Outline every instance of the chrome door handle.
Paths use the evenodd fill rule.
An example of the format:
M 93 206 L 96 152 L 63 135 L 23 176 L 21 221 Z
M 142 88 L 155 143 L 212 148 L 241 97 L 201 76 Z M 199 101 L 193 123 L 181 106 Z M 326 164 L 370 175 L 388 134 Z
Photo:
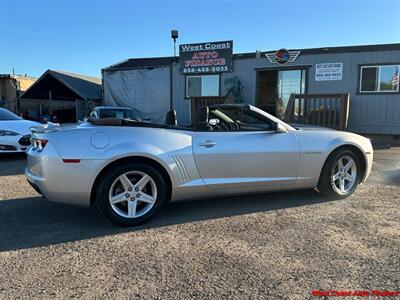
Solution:
M 203 142 L 200 142 L 199 145 L 200 146 L 208 148 L 212 147 L 216 145 L 216 143 L 208 140 L 207 140 Z

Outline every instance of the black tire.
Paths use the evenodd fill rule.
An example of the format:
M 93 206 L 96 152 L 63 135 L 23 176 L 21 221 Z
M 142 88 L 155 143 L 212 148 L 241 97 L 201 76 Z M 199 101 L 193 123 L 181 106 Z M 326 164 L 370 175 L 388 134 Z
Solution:
M 157 169 L 149 165 L 137 162 L 131 162 L 118 165 L 111 168 L 107 174 L 102 178 L 97 187 L 96 198 L 96 205 L 103 216 L 110 221 L 121 226 L 133 226 L 141 224 L 149 220 L 164 206 L 167 201 L 168 195 L 167 193 L 168 189 L 164 178 Z M 148 211 L 143 215 L 133 218 L 124 217 L 115 212 L 109 200 L 109 192 L 115 180 L 122 174 L 133 171 L 143 172 L 149 175 L 156 185 L 157 194 L 155 202 L 149 211 Z
M 361 170 L 361 166 L 359 160 L 353 151 L 349 149 L 338 149 L 331 154 L 326 161 L 324 165 L 319 179 L 318 188 L 319 192 L 323 195 L 333 199 L 343 199 L 348 197 L 353 194 L 359 184 L 360 180 Z M 347 192 L 343 193 L 339 193 L 334 187 L 334 181 L 332 176 L 336 164 L 339 159 L 346 156 L 351 157 L 354 161 L 356 166 L 357 172 L 356 178 L 354 183 L 352 187 Z

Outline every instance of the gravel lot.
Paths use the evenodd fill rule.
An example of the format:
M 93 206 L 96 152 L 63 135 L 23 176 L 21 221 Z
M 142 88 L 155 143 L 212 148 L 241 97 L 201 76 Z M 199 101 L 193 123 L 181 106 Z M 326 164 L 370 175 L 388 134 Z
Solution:
M 171 203 L 156 219 L 138 228 L 117 228 L 104 221 L 95 210 L 50 203 L 40 198 L 27 184 L 22 173 L 25 162 L 25 156 L 0 156 L 0 298 L 63 298 L 72 297 L 97 298 L 212 299 L 234 298 L 239 299 L 273 299 L 277 298 L 298 299 L 310 298 L 311 289 L 334 289 L 338 290 L 375 289 L 400 290 L 400 148 L 376 150 L 372 177 L 350 198 L 340 201 L 328 201 L 312 191 L 285 192 L 245 197 Z

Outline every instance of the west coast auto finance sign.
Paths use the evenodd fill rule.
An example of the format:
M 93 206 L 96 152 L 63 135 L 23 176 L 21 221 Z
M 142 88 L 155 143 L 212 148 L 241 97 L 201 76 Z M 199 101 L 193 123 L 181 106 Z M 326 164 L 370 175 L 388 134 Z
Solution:
M 318 81 L 340 80 L 342 80 L 342 77 L 343 63 L 339 62 L 337 63 L 322 63 L 316 64 L 315 73 L 315 80 Z
M 181 73 L 186 74 L 208 73 L 212 73 L 233 72 L 233 66 L 232 54 L 233 50 L 233 41 L 223 41 L 219 42 L 213 42 L 179 45 L 180 55 Z

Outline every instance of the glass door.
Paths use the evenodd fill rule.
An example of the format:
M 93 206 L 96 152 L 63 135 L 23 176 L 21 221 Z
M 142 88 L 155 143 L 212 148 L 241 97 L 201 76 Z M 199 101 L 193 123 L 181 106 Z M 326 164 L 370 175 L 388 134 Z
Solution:
M 276 113 L 278 118 L 283 119 L 284 115 L 289 99 L 290 95 L 293 93 L 300 94 L 305 92 L 305 85 L 306 75 L 305 77 L 306 69 L 301 69 L 299 70 L 284 70 L 278 71 L 277 100 L 277 106 Z

